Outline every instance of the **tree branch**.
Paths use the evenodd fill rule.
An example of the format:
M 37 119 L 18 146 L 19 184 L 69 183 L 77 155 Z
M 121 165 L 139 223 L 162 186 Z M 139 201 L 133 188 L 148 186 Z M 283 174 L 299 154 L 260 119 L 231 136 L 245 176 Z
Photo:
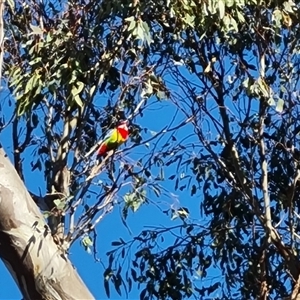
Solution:
M 66 300 L 77 299 L 94 299 L 92 295 L 82 281 L 69 260 L 54 242 L 49 229 L 42 215 L 26 189 L 23 183 L 2 149 L 0 149 L 0 256 L 3 261 L 12 275 L 25 299 L 62 299 Z

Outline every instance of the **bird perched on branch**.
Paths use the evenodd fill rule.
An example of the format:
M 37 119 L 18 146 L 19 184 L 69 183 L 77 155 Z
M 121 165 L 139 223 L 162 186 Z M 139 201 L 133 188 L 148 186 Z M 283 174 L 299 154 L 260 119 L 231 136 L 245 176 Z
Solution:
M 114 150 L 115 150 L 128 139 L 129 133 L 128 124 L 128 120 L 122 120 L 118 123 L 117 127 L 109 131 L 107 135 L 104 138 L 100 145 L 100 146 L 97 151 L 97 159 L 98 159 L 106 155 L 109 151 Z

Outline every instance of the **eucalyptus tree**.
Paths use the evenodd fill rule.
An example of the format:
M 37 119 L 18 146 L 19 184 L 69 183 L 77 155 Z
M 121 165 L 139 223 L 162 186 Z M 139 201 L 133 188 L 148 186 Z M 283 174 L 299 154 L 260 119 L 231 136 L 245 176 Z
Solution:
M 122 208 L 124 221 L 131 210 L 137 213 L 141 205 L 153 204 L 152 197 L 178 197 L 178 203 L 163 211 L 171 220 L 168 226 L 146 229 L 129 241 L 122 239 L 114 242 L 104 276 L 104 285 L 108 295 L 111 281 L 118 293 L 137 284 L 141 287 L 141 299 L 178 299 L 207 296 L 221 299 L 244 298 L 275 299 L 286 297 L 297 299 L 299 292 L 299 189 L 298 185 L 299 137 L 299 74 L 298 61 L 299 41 L 299 4 L 292 1 L 268 2 L 252 0 L 172 1 L 61 1 L 9 3 L 4 16 L 5 28 L 3 79 L 14 98 L 12 121 L 2 116 L 3 127 L 11 126 L 15 170 L 26 183 L 26 174 L 23 165 L 30 150 L 32 169 L 44 175 L 44 194 L 32 196 L 46 216 L 58 249 L 65 253 L 79 237 L 86 249 L 94 250 L 96 226 L 117 204 Z M 118 120 L 125 117 L 131 121 L 131 136 L 128 146 L 110 155 L 99 165 L 91 165 L 91 149 Z M 167 102 L 175 114 L 169 117 L 165 106 L 166 125 L 157 133 L 140 125 L 150 112 L 152 105 L 163 105 Z M 169 234 L 173 236 L 172 245 L 161 246 L 159 241 Z M 135 149 L 148 148 L 139 158 Z M 85 205 L 88 197 L 93 197 L 93 204 Z M 195 201 L 200 211 L 194 211 Z M 84 213 L 76 214 L 83 206 Z M 136 257 L 125 255 L 134 252 Z M 92 196 L 96 187 L 97 197 Z

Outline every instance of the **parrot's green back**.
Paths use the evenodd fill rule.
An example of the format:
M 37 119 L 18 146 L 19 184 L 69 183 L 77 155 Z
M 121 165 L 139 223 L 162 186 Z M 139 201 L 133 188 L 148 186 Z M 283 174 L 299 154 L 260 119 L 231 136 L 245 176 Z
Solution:
M 120 146 L 124 141 L 124 140 L 121 135 L 118 131 L 119 130 L 116 129 L 112 130 L 112 134 L 103 142 L 106 146 L 107 147 L 107 151 L 113 150 Z

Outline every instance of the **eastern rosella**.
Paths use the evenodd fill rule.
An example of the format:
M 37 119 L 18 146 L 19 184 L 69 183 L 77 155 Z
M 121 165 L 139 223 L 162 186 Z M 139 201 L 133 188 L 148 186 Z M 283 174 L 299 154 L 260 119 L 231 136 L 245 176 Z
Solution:
M 123 121 L 120 121 L 117 127 L 109 131 L 108 133 L 103 140 L 97 152 L 97 158 L 99 158 L 103 156 L 108 152 L 116 149 L 127 140 L 129 135 L 129 131 L 127 126 L 128 122 L 127 120 Z

